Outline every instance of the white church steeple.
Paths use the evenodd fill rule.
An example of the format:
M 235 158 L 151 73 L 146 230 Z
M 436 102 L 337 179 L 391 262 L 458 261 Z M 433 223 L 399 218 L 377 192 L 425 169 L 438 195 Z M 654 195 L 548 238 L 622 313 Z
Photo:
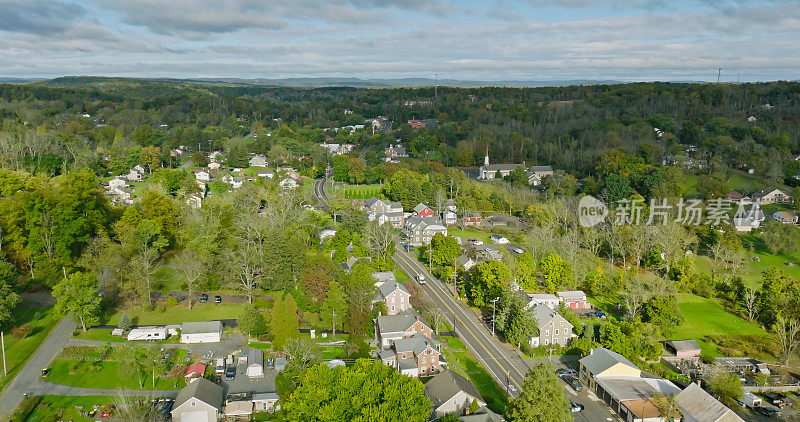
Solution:
M 484 166 L 488 166 L 489 164 L 488 146 L 487 144 L 486 150 L 486 154 L 484 160 Z

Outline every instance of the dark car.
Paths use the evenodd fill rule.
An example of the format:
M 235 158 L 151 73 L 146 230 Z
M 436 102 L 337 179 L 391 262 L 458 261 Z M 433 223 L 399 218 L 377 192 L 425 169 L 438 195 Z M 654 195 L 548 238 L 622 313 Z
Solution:
M 230 367 L 228 367 L 225 373 L 225 376 L 227 380 L 232 380 L 235 378 L 236 372 L 236 367 L 232 366 Z
M 565 382 L 566 382 L 577 392 L 579 392 L 583 390 L 582 386 L 580 382 L 577 378 L 570 376 L 564 376 L 563 378 Z
M 221 296 L 218 295 L 214 297 L 214 303 L 221 303 L 222 299 Z
M 779 417 L 782 415 L 780 409 L 770 406 L 761 406 L 754 408 L 755 412 L 767 417 Z
M 204 293 L 200 295 L 200 302 L 202 303 L 206 303 L 208 300 L 208 295 Z
M 555 372 L 559 377 L 569 376 L 573 377 L 577 376 L 577 372 L 576 371 L 571 369 L 560 368 L 555 371 Z

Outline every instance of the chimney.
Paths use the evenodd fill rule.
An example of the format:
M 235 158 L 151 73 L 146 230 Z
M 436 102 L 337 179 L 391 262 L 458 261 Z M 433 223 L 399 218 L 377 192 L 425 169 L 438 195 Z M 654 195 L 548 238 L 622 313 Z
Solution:
M 594 349 L 595 348 L 591 349 L 590 348 L 590 352 L 589 355 L 593 355 Z

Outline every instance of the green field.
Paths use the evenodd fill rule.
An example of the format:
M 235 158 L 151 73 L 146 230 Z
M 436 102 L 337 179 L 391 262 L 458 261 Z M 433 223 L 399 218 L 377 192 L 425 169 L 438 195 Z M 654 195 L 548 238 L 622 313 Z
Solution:
M 51 373 L 45 378 L 49 382 L 70 386 L 81 387 L 91 386 L 92 388 L 107 389 L 140 389 L 139 381 L 132 377 L 120 375 L 118 362 L 110 361 L 94 362 L 63 359 L 57 358 L 50 364 Z M 155 389 L 153 385 L 153 377 L 147 376 L 144 380 L 144 389 L 167 390 L 177 390 L 184 386 L 184 379 L 162 379 L 157 372 L 155 378 Z
M 330 191 L 336 192 L 345 198 L 350 199 L 367 199 L 373 197 L 381 197 L 381 190 L 383 186 L 382 184 L 374 184 L 352 185 L 336 184 L 335 186 L 327 187 Z
M 242 304 L 234 303 L 222 303 L 218 304 L 210 303 L 198 303 L 190 310 L 183 303 L 173 307 L 157 307 L 151 310 L 139 308 L 124 310 L 119 310 L 109 317 L 108 324 L 115 325 L 118 321 L 121 314 L 126 313 L 133 321 L 135 325 L 153 325 L 176 324 L 187 322 L 204 321 L 226 319 L 233 319 L 237 318 Z
M 481 240 L 486 244 L 491 243 L 490 238 L 491 233 L 486 232 L 475 229 L 468 229 L 448 228 L 448 235 L 455 237 L 461 237 L 462 239 L 466 239 L 473 238 Z
M 491 410 L 497 413 L 502 414 L 507 404 L 507 398 L 500 386 L 499 386 L 466 348 L 458 338 L 450 337 L 442 337 L 441 340 L 447 347 L 442 351 L 450 369 L 469 379 L 475 386 Z
M 30 324 L 31 328 L 30 334 L 26 337 L 21 339 L 16 338 L 9 331 L 5 332 L 4 338 L 5 344 L 5 356 L 8 373 L 7 377 L 0 377 L 0 388 L 4 388 L 17 374 L 31 355 L 32 356 L 50 332 L 54 326 L 58 323 L 59 319 L 53 315 L 52 307 L 36 307 L 32 308 L 17 308 L 13 313 L 15 322 L 15 326 Z
M 59 420 L 80 421 L 92 421 L 95 419 L 83 416 L 83 412 L 88 412 L 96 408 L 99 411 L 105 411 L 110 409 L 110 405 L 118 402 L 117 397 L 101 396 L 44 396 L 36 398 L 39 402 L 35 409 L 31 412 L 26 420 L 28 422 L 39 422 Z
M 680 311 L 684 318 L 684 322 L 673 332 L 669 339 L 701 339 L 706 336 L 711 335 L 735 336 L 742 335 L 762 335 L 766 333 L 756 324 L 743 319 L 728 312 L 714 299 L 708 299 L 698 296 L 687 294 L 679 294 L 677 298 Z

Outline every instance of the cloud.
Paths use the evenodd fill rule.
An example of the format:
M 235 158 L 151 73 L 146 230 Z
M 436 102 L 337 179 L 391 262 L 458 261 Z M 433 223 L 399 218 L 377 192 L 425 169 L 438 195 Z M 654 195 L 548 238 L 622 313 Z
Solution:
M 29 33 L 46 35 L 60 33 L 71 27 L 75 21 L 83 17 L 86 12 L 85 8 L 75 5 L 53 0 L 0 0 L 0 31 Z

